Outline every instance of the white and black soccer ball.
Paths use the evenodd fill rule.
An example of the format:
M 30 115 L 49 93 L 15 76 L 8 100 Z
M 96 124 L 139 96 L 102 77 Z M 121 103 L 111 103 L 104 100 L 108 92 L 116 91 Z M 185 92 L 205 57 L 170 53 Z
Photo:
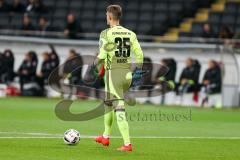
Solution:
M 70 145 L 75 144 L 77 144 L 80 140 L 80 134 L 77 130 L 71 129 L 67 130 L 64 134 L 64 138 L 63 139 L 65 143 Z

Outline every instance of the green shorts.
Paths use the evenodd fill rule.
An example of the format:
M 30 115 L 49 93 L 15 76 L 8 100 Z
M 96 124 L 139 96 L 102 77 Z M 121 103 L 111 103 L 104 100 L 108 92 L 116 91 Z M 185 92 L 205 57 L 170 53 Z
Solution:
M 128 91 L 130 87 L 132 80 L 132 74 L 131 70 L 127 69 L 113 69 L 111 70 L 106 70 L 105 90 L 106 92 L 105 99 L 106 101 L 110 101 L 114 102 L 112 103 L 114 107 L 123 107 L 124 105 L 124 93 Z

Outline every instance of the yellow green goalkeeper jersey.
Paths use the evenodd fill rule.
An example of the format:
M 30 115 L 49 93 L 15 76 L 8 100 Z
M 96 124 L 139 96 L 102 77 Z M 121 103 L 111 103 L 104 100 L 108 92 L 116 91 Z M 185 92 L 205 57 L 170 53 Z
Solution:
M 105 61 L 105 68 L 108 70 L 119 68 L 126 69 L 130 69 L 133 57 L 134 57 L 135 61 L 138 65 L 139 66 L 141 66 L 143 62 L 143 53 L 135 33 L 123 27 L 118 25 L 111 28 L 109 28 L 101 32 L 100 36 L 99 45 L 99 53 L 98 58 L 100 59 L 104 59 Z

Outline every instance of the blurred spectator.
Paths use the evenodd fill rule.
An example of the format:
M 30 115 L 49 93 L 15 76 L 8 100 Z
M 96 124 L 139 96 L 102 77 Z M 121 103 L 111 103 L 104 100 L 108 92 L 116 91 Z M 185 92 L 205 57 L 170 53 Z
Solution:
M 0 54 L 0 83 L 5 83 L 5 75 L 6 67 L 4 55 L 1 53 Z
M 48 52 L 44 52 L 42 56 L 43 58 L 43 60 L 40 72 L 39 71 L 38 76 L 43 78 L 45 82 L 47 80 L 52 70 L 51 64 L 51 60 L 50 55 Z
M 0 0 L 0 12 L 8 12 L 10 9 L 9 5 L 7 4 L 5 0 Z
M 31 57 L 32 61 L 32 65 L 33 67 L 37 67 L 38 63 L 38 57 L 36 53 L 37 52 L 31 51 L 29 53 Z
M 176 66 L 177 68 L 175 59 L 170 58 L 168 59 L 162 59 L 161 62 L 162 65 L 160 67 L 155 77 L 155 81 L 157 86 L 159 85 L 162 89 L 162 95 L 161 104 L 165 104 L 165 93 L 167 93 L 167 91 L 172 90 L 175 86 Z M 168 86 L 172 85 L 172 88 Z M 167 74 L 166 72 L 167 70 Z
M 78 32 L 82 32 L 82 30 L 80 26 L 79 26 L 75 16 L 74 14 L 69 14 L 67 17 L 67 22 L 64 32 L 65 37 L 72 39 L 73 39 L 77 38 L 77 34 Z
M 152 76 L 153 66 L 152 61 L 150 57 L 144 57 L 142 68 L 142 71 L 145 72 L 145 73 L 142 78 L 142 83 L 141 85 L 143 86 L 139 86 L 139 89 L 142 90 L 148 90 L 147 93 L 147 97 L 150 97 L 152 92 L 151 91 L 151 90 L 153 87 L 154 82 L 152 80 Z M 150 103 L 149 101 L 146 102 Z
M 78 85 L 82 83 L 82 71 L 83 61 L 81 55 L 74 50 L 73 49 L 69 51 L 69 55 L 67 60 L 64 65 L 63 72 L 65 78 L 66 76 L 69 81 L 69 84 L 71 84 L 71 91 L 73 91 L 73 89 L 74 85 Z M 72 98 L 72 94 L 73 94 L 74 93 L 69 94 L 69 98 Z M 78 90 L 77 92 L 79 92 Z
M 49 22 L 48 21 L 45 17 L 40 17 L 39 22 L 39 24 L 37 30 L 43 32 L 47 31 L 51 31 Z
M 40 72 L 37 74 L 38 78 L 38 84 L 39 84 L 42 91 L 44 94 L 44 87 L 46 83 L 47 85 L 48 78 L 53 69 L 51 65 L 51 58 L 49 53 L 48 52 L 44 52 L 42 56 L 43 58 L 43 60 Z
M 215 34 L 211 26 L 207 23 L 206 22 L 203 26 L 203 30 L 202 37 L 205 38 L 215 38 Z
M 6 81 L 7 83 L 13 81 L 15 75 L 14 72 L 14 55 L 12 51 L 8 49 L 6 50 L 5 50 L 3 54 L 4 54 L 5 61 L 6 67 Z
M 68 75 L 70 82 L 70 84 L 79 84 L 81 79 L 82 71 L 82 67 L 78 67 L 83 65 L 83 61 L 81 55 L 76 52 L 76 51 L 72 49 L 72 50 L 69 51 L 69 53 L 67 61 L 65 64 L 64 69 L 64 75 Z
M 55 77 L 53 79 L 55 80 L 47 82 L 51 85 L 53 85 L 59 88 L 61 88 L 60 82 L 59 80 L 61 79 L 61 75 L 59 73 L 59 68 L 58 68 L 60 61 L 59 62 L 59 57 L 53 45 L 50 44 L 49 46 L 51 50 L 49 54 L 50 58 L 51 70 L 55 72 L 56 73 L 51 76 Z M 60 70 L 62 71 L 61 68 Z
M 16 13 L 21 13 L 25 12 L 26 7 L 25 6 L 21 1 L 22 0 L 14 0 L 12 5 L 11 6 L 11 12 Z
M 191 59 L 193 58 L 188 58 L 186 61 L 186 66 L 183 70 L 180 77 L 178 90 L 178 94 L 183 95 L 185 93 L 193 92 L 196 91 L 198 85 L 200 70 L 201 67 L 198 61 Z
M 221 69 L 216 61 L 212 60 L 210 60 L 208 64 L 208 68 L 204 75 L 203 82 L 203 84 L 202 84 L 205 89 L 205 92 L 209 94 L 220 93 L 221 91 L 221 81 L 222 83 L 221 74 Z
M 42 0 L 34 0 L 34 11 L 38 13 L 43 13 L 47 11 L 46 6 L 44 5 Z
M 152 81 L 152 74 L 153 66 L 151 58 L 147 57 L 144 57 L 144 59 L 142 69 L 144 71 L 146 71 L 146 73 L 143 77 L 143 85 L 151 85 Z
M 214 94 L 221 93 L 222 78 L 221 75 L 221 69 L 219 65 L 216 61 L 212 60 L 211 59 L 208 63 L 208 68 L 204 75 L 202 84 L 201 93 L 201 97 L 202 103 L 201 101 L 201 106 L 204 106 L 208 101 L 208 96 Z
M 234 35 L 230 28 L 227 26 L 222 26 L 220 30 L 219 37 L 219 38 L 224 39 L 229 39 L 233 38 Z
M 21 23 L 23 23 L 20 29 L 24 31 L 31 31 L 35 30 L 35 29 L 31 22 L 30 18 L 26 15 L 23 17 L 23 22 Z
M 52 69 L 54 69 L 58 67 L 60 62 L 59 59 L 59 57 L 53 45 L 50 45 L 51 50 L 50 54 L 51 64 Z
M 31 12 L 38 13 L 43 13 L 47 11 L 46 7 L 43 3 L 42 0 L 29 0 L 28 3 L 27 8 L 26 6 L 26 11 L 27 13 Z
M 83 80 L 86 85 L 91 87 L 97 89 L 95 93 L 95 97 L 98 98 L 100 98 L 100 93 L 99 89 L 103 87 L 104 87 L 104 77 L 103 79 L 105 72 L 104 65 L 101 66 L 103 67 L 100 67 L 98 76 L 96 76 L 96 75 L 92 73 L 92 67 L 93 66 L 89 65 L 84 75 L 84 80 Z M 95 55 L 97 58 L 98 53 L 96 53 Z M 99 76 L 100 75 L 102 76 Z
M 33 56 L 35 52 L 31 51 L 25 54 L 25 58 L 21 65 L 20 66 L 19 70 L 18 68 L 18 73 L 20 80 L 20 85 L 21 93 L 23 93 L 24 86 L 26 83 L 35 82 L 36 74 L 37 65 L 35 60 L 34 56 Z
M 176 61 L 174 59 L 170 58 L 168 59 L 163 59 L 161 60 L 161 64 L 169 69 L 167 73 L 168 74 L 163 75 L 164 73 L 163 74 L 163 69 L 160 68 L 155 77 L 155 81 L 159 82 L 158 81 L 160 80 L 161 82 L 162 80 L 167 81 L 173 81 L 174 83 L 175 79 L 177 66 L 176 68 Z

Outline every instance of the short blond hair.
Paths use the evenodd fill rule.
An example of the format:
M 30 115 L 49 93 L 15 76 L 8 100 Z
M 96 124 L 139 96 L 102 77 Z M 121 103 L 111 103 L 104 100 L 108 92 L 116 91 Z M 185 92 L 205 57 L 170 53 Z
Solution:
M 109 5 L 106 10 L 108 12 L 112 14 L 114 19 L 116 20 L 120 20 L 122 16 L 122 9 L 120 5 Z

